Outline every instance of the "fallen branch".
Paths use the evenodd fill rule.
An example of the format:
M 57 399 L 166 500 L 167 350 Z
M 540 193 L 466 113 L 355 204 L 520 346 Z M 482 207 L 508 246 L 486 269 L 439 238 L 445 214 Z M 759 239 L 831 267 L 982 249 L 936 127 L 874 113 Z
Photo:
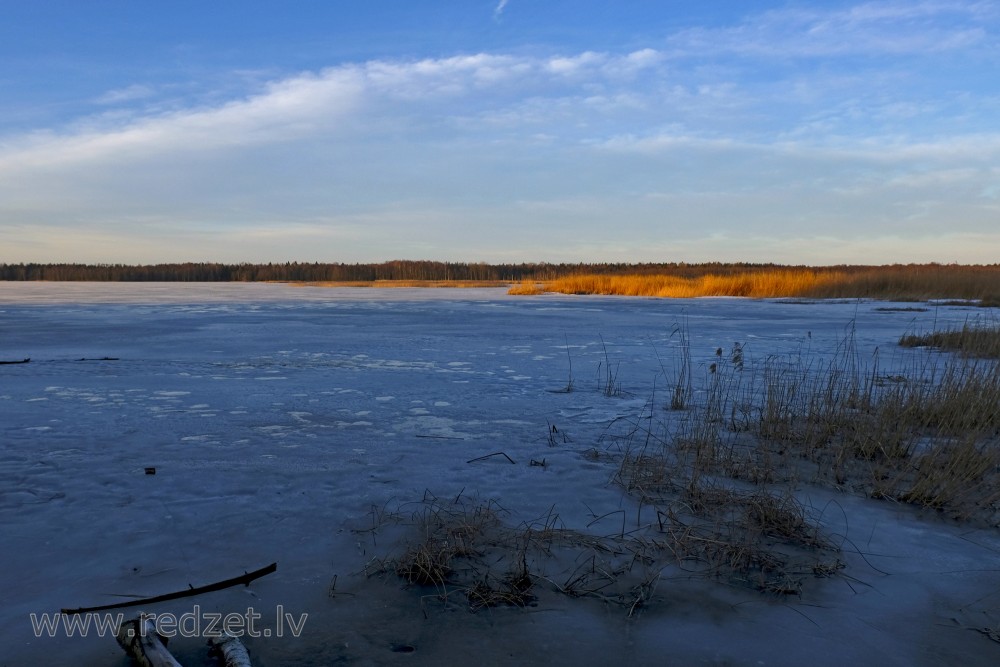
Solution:
M 199 587 L 191 587 L 185 590 L 153 597 L 137 599 L 126 602 L 74 609 L 62 609 L 61 613 L 70 615 L 152 604 L 221 590 L 241 584 L 246 585 L 259 578 L 276 571 L 277 567 L 275 562 L 263 568 L 233 578 Z
M 482 460 L 488 459 L 495 456 L 502 456 L 506 458 L 512 465 L 517 463 L 508 455 L 504 452 L 497 452 L 479 457 L 466 461 L 470 463 Z

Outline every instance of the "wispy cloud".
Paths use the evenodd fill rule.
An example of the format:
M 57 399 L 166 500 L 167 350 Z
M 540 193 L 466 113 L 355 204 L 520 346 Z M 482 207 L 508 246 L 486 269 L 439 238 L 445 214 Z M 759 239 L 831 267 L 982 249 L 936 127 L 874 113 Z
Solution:
M 411 126 L 410 137 L 417 140 L 415 123 L 426 128 L 430 122 L 485 139 L 491 127 L 528 138 L 543 135 L 614 150 L 652 154 L 683 145 L 708 150 L 740 146 L 767 147 L 848 145 L 843 149 L 871 155 L 932 153 L 993 154 L 994 135 L 932 141 L 897 135 L 898 146 L 887 145 L 885 138 L 868 147 L 866 135 L 844 136 L 845 123 L 864 119 L 870 130 L 873 117 L 892 124 L 939 111 L 931 104 L 899 98 L 875 108 L 853 107 L 845 93 L 862 98 L 868 91 L 865 80 L 844 80 L 833 74 L 833 100 L 815 75 L 809 78 L 810 92 L 800 93 L 785 86 L 764 86 L 678 71 L 662 50 L 646 48 L 622 54 L 589 51 L 544 57 L 485 53 L 412 61 L 379 60 L 330 68 L 316 73 L 303 73 L 272 81 L 257 91 L 216 106 L 202 106 L 143 116 L 106 114 L 83 119 L 76 125 L 6 138 L 0 145 L 0 173 L 22 172 L 26 169 L 89 163 L 156 160 L 158 155 L 213 152 L 320 137 L 332 137 L 362 122 L 368 134 Z M 146 87 L 135 86 L 106 94 L 105 103 L 123 103 L 149 93 Z M 854 15 L 846 11 L 827 20 L 842 21 Z M 971 112 L 977 103 L 974 97 L 965 103 Z
M 792 8 L 768 11 L 748 18 L 736 26 L 717 28 L 696 28 L 676 34 L 670 41 L 676 55 L 688 55 L 707 51 L 730 52 L 745 56 L 760 56 L 784 58 L 833 56 L 856 54 L 925 54 L 967 48 L 984 42 L 989 37 L 980 22 L 995 13 L 986 3 L 950 2 L 889 2 L 865 3 L 841 9 Z
M 94 100 L 95 103 L 101 105 L 114 105 L 147 98 L 152 97 L 155 93 L 154 89 L 150 86 L 141 84 L 134 84 L 124 88 L 108 91 L 103 94 Z
M 308 136 L 335 134 L 347 118 L 378 110 L 385 116 L 406 115 L 398 103 L 462 103 L 465 109 L 479 107 L 494 109 L 519 105 L 527 94 L 559 106 L 561 95 L 579 96 L 581 105 L 614 105 L 629 97 L 614 90 L 643 69 L 655 67 L 660 60 L 656 51 L 646 49 L 621 55 L 593 52 L 544 58 L 485 53 L 414 61 L 373 61 L 330 68 L 316 73 L 303 73 L 270 82 L 257 92 L 213 106 L 202 106 L 149 115 L 107 113 L 82 119 L 72 126 L 7 138 L 0 146 L 0 173 L 28 168 L 117 160 L 148 160 L 165 153 L 198 153 L 295 140 Z M 147 88 L 138 86 L 106 94 L 102 99 L 106 105 L 121 104 L 151 93 Z M 463 115 L 457 108 L 444 113 L 457 119 Z
M 214 107 L 196 108 L 137 118 L 128 117 L 122 126 L 116 116 L 90 117 L 80 124 L 81 129 L 71 127 L 56 131 L 40 131 L 18 138 L 8 139 L 4 148 L 0 150 L 0 173 L 22 168 L 68 165 L 114 160 L 147 159 L 163 153 L 199 152 L 294 139 L 335 125 L 338 119 L 358 102 L 362 89 L 362 82 L 353 68 L 339 68 L 315 75 L 304 74 L 271 83 L 261 92 Z
M 507 5 L 509 0 L 500 0 L 495 7 L 493 14 L 494 20 L 499 20 Z

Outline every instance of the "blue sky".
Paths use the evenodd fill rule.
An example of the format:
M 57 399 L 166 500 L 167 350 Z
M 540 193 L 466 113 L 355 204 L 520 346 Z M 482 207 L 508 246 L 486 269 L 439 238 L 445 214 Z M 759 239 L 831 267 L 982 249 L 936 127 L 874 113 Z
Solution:
M 0 262 L 375 261 L 406 258 L 466 261 L 738 261 L 794 263 L 1000 262 L 1000 4 L 958 0 L 846 2 L 528 1 L 233 2 L 48 1 L 0 2 Z

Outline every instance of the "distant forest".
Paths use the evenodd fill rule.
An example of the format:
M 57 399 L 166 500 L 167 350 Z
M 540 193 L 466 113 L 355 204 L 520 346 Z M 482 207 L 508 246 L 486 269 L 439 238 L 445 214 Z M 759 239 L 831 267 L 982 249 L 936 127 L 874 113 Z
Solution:
M 709 273 L 728 273 L 777 268 L 775 264 L 730 264 L 716 263 L 696 264 L 674 263 L 634 264 L 623 263 L 573 264 L 525 263 L 517 264 L 499 264 L 398 260 L 388 262 L 364 264 L 286 262 L 261 264 L 179 263 L 148 265 L 101 264 L 0 264 L 0 281 L 102 281 L 125 282 L 157 281 L 170 282 L 248 282 L 265 281 L 352 282 L 385 280 L 430 281 L 488 281 L 517 282 L 528 279 L 549 280 L 576 274 L 668 274 L 693 277 Z
M 362 264 L 289 262 L 260 264 L 182 263 L 147 265 L 101 264 L 45 264 L 41 263 L 13 264 L 0 263 L 0 280 L 9 281 L 218 282 L 296 281 L 315 282 L 365 282 L 387 280 L 425 281 L 484 281 L 517 282 L 525 280 L 551 280 L 579 274 L 618 275 L 670 275 L 693 278 L 709 274 L 723 275 L 786 268 L 808 268 L 771 264 L 733 263 L 563 263 L 557 264 L 539 263 L 501 264 L 396 260 L 387 262 Z M 821 267 L 815 270 L 859 271 L 872 270 L 870 266 Z M 916 270 L 939 267 L 931 264 L 898 266 Z M 993 271 L 997 266 L 979 268 Z

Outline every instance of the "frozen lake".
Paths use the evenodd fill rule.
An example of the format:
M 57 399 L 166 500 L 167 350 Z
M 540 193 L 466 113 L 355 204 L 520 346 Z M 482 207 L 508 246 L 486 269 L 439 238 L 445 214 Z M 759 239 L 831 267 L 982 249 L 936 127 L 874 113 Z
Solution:
M 396 578 L 364 578 L 365 562 L 393 547 L 355 530 L 370 523 L 370 509 L 435 497 L 477 496 L 500 503 L 518 523 L 556 511 L 565 525 L 583 530 L 596 516 L 635 504 L 610 482 L 612 468 L 583 454 L 600 445 L 615 421 L 666 401 L 664 370 L 677 360 L 680 326 L 689 333 L 695 388 L 704 380 L 717 349 L 742 344 L 749 365 L 773 355 L 830 359 L 852 326 L 861 358 L 904 366 L 921 351 L 897 348 L 899 335 L 984 315 L 976 309 L 950 306 L 913 310 L 916 304 L 760 301 L 729 299 L 670 300 L 556 295 L 512 298 L 501 289 L 339 289 L 258 284 L 0 283 L 0 360 L 32 359 L 28 364 L 0 365 L 0 664 L 128 665 L 126 657 L 110 637 L 35 637 L 29 615 L 156 595 L 229 578 L 277 560 L 278 572 L 242 587 L 157 606 L 181 614 L 196 605 L 223 613 L 250 608 L 309 614 L 300 637 L 246 639 L 255 665 L 505 664 L 908 665 L 996 665 L 1000 644 L 973 629 L 1000 624 L 1000 541 L 995 531 L 933 521 L 908 507 L 840 495 L 836 531 L 859 548 L 845 551 L 846 570 L 800 596 L 779 599 L 708 582 L 660 584 L 658 602 L 631 620 L 617 607 L 552 594 L 532 607 L 480 611 L 425 605 Z M 170 645 L 184 665 L 208 664 L 202 640 L 178 638 Z M 600 390 L 610 361 L 622 394 L 608 397 Z M 804 493 L 821 507 L 833 492 L 818 488 Z M 499 451 L 516 463 L 492 459 L 468 462 Z M 575 391 L 561 394 L 571 374 Z

